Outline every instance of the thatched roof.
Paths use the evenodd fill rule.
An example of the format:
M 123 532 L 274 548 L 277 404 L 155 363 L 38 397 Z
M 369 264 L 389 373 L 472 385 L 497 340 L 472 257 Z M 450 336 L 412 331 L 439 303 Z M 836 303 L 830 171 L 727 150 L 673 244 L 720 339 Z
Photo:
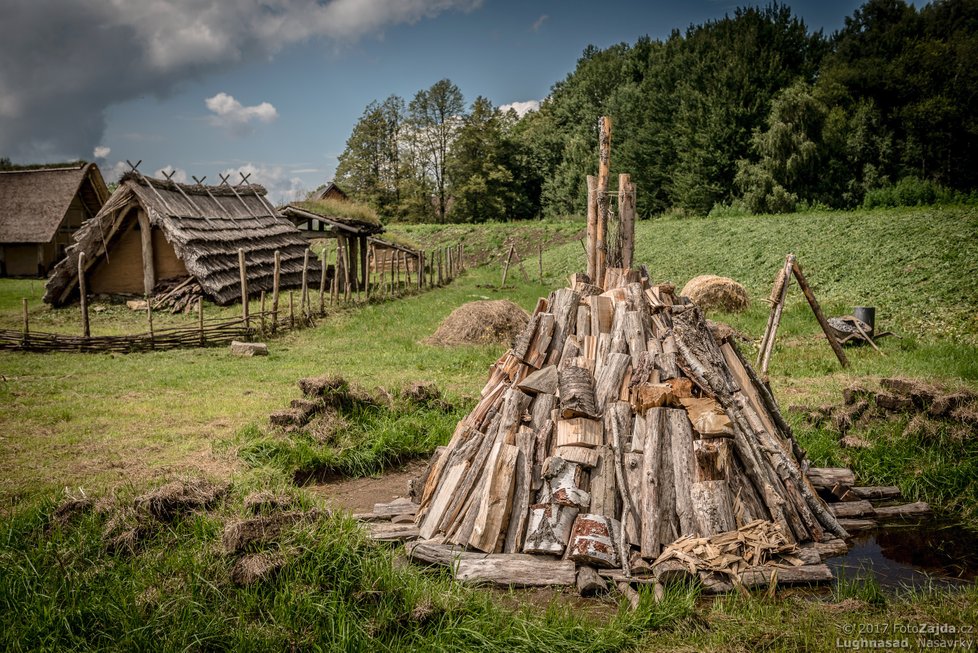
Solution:
M 221 186 L 185 185 L 163 180 L 151 179 L 129 173 L 122 178 L 119 187 L 96 217 L 85 223 L 75 236 L 76 243 L 68 248 L 67 258 L 56 266 L 46 287 L 45 302 L 62 305 L 76 292 L 78 252 L 83 250 L 91 262 L 104 254 L 106 242 L 111 251 L 112 237 L 132 208 L 138 207 L 145 211 L 152 225 L 159 228 L 178 256 L 209 298 L 219 304 L 231 303 L 240 298 L 238 248 L 244 249 L 246 259 L 250 293 L 273 289 L 274 251 L 281 253 L 281 288 L 300 286 L 304 253 L 308 245 L 293 224 L 283 218 L 265 199 L 266 190 L 259 185 Z M 319 262 L 314 256 L 310 261 L 310 270 L 319 275 Z
M 67 167 L 24 169 L 0 171 L 0 243 L 44 243 L 52 240 L 75 195 L 80 194 L 82 201 L 94 216 L 110 196 L 97 164 L 83 164 Z
M 376 214 L 369 206 L 351 202 L 332 200 L 307 200 L 290 203 L 281 209 L 283 215 L 294 221 L 311 220 L 325 223 L 331 228 L 354 234 L 368 236 L 385 231 Z

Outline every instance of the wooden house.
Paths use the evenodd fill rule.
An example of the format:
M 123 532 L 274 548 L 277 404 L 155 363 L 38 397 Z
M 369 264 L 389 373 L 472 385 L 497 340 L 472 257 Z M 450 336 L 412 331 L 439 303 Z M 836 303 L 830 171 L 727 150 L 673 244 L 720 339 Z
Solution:
M 83 267 L 90 294 L 151 295 L 157 283 L 194 276 L 204 296 L 218 304 L 228 304 L 240 299 L 239 248 L 245 253 L 249 293 L 253 294 L 273 287 L 275 250 L 281 252 L 280 288 L 299 287 L 307 243 L 292 224 L 265 200 L 266 189 L 258 185 L 219 186 L 189 185 L 149 178 L 137 173 L 127 173 L 97 216 L 86 222 L 75 236 L 75 243 L 67 248 L 67 257 L 56 266 L 46 286 L 44 301 L 58 307 L 77 297 L 79 253 L 85 252 Z M 315 256 L 310 260 L 310 273 L 318 275 L 321 269 Z
M 0 171 L 0 276 L 45 276 L 55 263 L 63 258 L 74 234 L 86 220 L 96 215 L 109 197 L 109 192 L 97 165 L 82 163 L 74 166 Z
M 334 182 L 330 181 L 315 195 L 315 199 L 326 200 L 337 200 L 346 201 L 349 199 L 347 194 L 338 186 Z
M 355 289 L 365 287 L 369 273 L 367 256 L 368 252 L 368 239 L 385 230 L 377 219 L 362 212 L 345 212 L 336 211 L 329 201 L 311 200 L 291 203 L 281 209 L 282 215 L 293 223 L 306 239 L 336 239 L 340 248 L 344 252 L 343 263 L 348 266 L 351 285 Z

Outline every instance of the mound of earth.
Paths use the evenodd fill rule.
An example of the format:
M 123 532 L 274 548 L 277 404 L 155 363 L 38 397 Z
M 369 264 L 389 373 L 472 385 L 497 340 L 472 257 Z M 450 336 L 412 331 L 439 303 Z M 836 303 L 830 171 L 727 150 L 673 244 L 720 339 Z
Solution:
M 454 310 L 441 324 L 433 335 L 423 341 L 427 344 L 441 346 L 451 346 L 475 344 L 509 344 L 520 332 L 530 319 L 528 313 L 513 302 L 506 300 L 487 300 L 467 303 Z
M 744 287 L 734 279 L 713 275 L 700 275 L 688 281 L 680 293 L 690 298 L 702 309 L 719 309 L 729 312 L 740 312 L 747 309 L 750 303 L 749 295 Z

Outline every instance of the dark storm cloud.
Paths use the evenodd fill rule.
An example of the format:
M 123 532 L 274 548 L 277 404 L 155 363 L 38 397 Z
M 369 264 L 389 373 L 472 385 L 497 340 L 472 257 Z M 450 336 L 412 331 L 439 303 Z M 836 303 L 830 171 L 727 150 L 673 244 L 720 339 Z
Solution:
M 247 0 L 223 2 L 216 0 L 9 0 L 4 3 L 0 42 L 0 155 L 22 160 L 87 157 L 99 143 L 105 128 L 104 110 L 108 106 L 146 95 L 167 96 L 180 81 L 197 78 L 257 56 L 267 56 L 290 44 L 317 37 L 347 41 L 394 24 L 412 22 L 452 9 L 470 10 L 482 0 Z

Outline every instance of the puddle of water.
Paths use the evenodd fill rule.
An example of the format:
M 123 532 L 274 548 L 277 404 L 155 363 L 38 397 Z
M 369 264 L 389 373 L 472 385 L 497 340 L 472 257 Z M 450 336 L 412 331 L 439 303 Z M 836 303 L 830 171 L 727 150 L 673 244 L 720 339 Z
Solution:
M 975 535 L 959 527 L 935 522 L 924 522 L 902 525 L 892 525 L 854 534 L 851 540 L 852 546 L 848 553 L 825 561 L 837 577 L 844 575 L 850 578 L 870 574 L 885 588 L 894 589 L 927 587 L 957 587 L 975 582 L 978 577 L 978 548 L 975 544 Z

